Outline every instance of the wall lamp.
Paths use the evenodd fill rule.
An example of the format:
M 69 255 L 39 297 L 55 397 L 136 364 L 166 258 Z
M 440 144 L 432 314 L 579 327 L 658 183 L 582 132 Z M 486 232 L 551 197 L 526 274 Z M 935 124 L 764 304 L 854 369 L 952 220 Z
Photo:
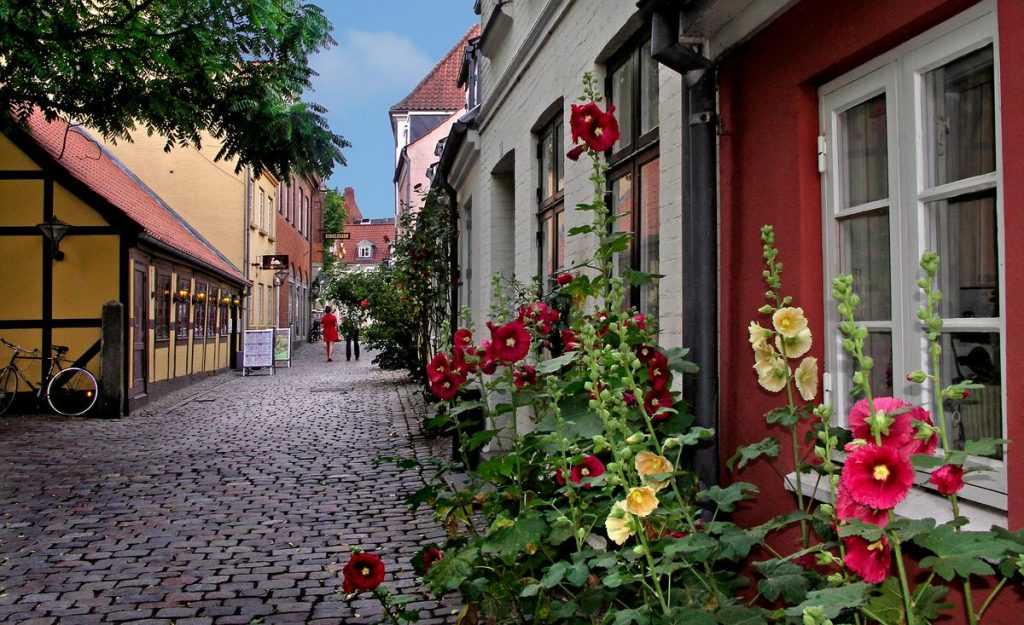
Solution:
M 65 256 L 59 249 L 59 245 L 61 241 L 67 234 L 71 226 L 60 220 L 53 215 L 44 222 L 37 225 L 37 228 L 41 231 L 43 235 L 52 244 L 52 258 L 57 261 L 63 260 Z
M 178 302 L 188 302 L 191 294 L 188 289 L 179 289 L 176 293 L 176 298 Z

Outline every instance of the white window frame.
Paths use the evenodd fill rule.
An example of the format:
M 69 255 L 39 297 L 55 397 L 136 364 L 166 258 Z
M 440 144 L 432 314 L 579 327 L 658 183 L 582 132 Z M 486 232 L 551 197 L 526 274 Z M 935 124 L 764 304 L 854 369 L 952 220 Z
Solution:
M 1005 226 L 1003 200 L 999 45 L 995 3 L 987 0 L 819 88 L 820 129 L 826 141 L 825 170 L 822 174 L 823 227 L 826 325 L 828 336 L 826 341 L 825 400 L 836 408 L 836 424 L 846 426 L 849 384 L 837 374 L 845 359 L 838 330 L 838 316 L 831 295 L 831 280 L 840 272 L 839 219 L 889 206 L 892 321 L 863 323 L 870 329 L 892 328 L 894 395 L 923 404 L 934 413 L 933 392 L 905 381 L 904 373 L 926 367 L 926 342 L 915 315 L 921 301 L 916 281 L 920 278 L 919 257 L 929 246 L 925 203 L 975 191 L 996 189 L 996 216 L 998 223 L 999 319 L 945 319 L 945 331 L 973 330 L 1000 333 L 1003 434 L 1007 434 L 1006 327 Z M 994 66 L 996 157 L 994 172 L 929 188 L 926 177 L 929 158 L 926 152 L 925 73 L 989 44 L 993 47 Z M 842 181 L 837 181 L 839 169 L 838 122 L 840 113 L 883 92 L 886 96 L 889 198 L 850 208 L 841 208 Z M 1007 456 L 1002 461 L 972 456 L 971 464 L 984 465 L 991 471 L 971 473 L 961 497 L 1002 510 L 1007 510 Z M 929 474 L 919 470 L 918 484 L 926 482 Z
M 374 246 L 371 242 L 365 241 L 361 241 L 358 246 L 357 251 L 357 257 L 361 259 L 371 259 L 373 256 L 373 250 Z

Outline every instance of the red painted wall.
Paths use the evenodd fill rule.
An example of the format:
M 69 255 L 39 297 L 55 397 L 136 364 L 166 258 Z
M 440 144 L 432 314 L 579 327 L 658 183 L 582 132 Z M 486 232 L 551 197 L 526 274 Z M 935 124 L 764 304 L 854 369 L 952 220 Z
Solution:
M 720 72 L 721 128 L 720 146 L 721 258 L 721 440 L 723 457 L 728 457 L 737 446 L 759 440 L 769 433 L 762 414 L 778 404 L 778 397 L 762 390 L 756 383 L 746 327 L 763 301 L 759 232 L 764 223 L 774 223 L 784 269 L 784 288 L 808 314 L 816 341 L 812 354 L 824 361 L 822 342 L 825 298 L 823 271 L 821 189 L 817 170 L 818 86 L 976 4 L 976 0 L 803 0 L 723 61 Z M 1013 314 L 1024 306 L 1024 290 L 1018 287 L 1024 277 L 1024 248 L 1013 243 L 1024 230 L 1024 216 L 1018 208 L 1024 200 L 1024 80 L 1024 5 L 1021 0 L 999 0 L 998 7 L 1005 212 L 1006 267 L 1007 365 L 1004 374 L 1009 404 L 1009 438 L 1020 442 L 1010 449 L 1010 524 L 1013 529 L 1024 525 L 1024 469 L 1018 460 L 1024 456 L 1024 421 L 1015 418 L 1024 404 L 1024 316 Z M 757 483 L 763 492 L 750 516 L 759 520 L 791 509 L 791 500 L 776 472 L 761 462 L 739 477 Z M 985 622 L 1019 624 L 1020 619 L 993 611 Z M 790 451 L 784 447 L 778 466 L 791 471 Z M 1014 602 L 1012 591 L 1001 598 L 1004 604 Z

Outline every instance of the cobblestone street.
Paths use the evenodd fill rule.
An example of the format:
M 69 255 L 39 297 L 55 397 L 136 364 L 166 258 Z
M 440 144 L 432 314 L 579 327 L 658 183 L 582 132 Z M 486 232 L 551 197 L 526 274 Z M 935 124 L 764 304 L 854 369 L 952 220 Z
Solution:
M 234 373 L 222 374 L 169 396 L 122 420 L 61 419 L 53 416 L 0 418 L 0 619 L 1 623 L 89 625 L 95 623 L 182 625 L 308 623 L 326 624 L 379 622 L 374 600 L 342 601 L 340 571 L 352 545 L 378 551 L 388 566 L 386 585 L 400 593 L 419 589 L 408 560 L 421 544 L 444 535 L 426 512 L 412 515 L 401 499 L 419 486 L 417 475 L 373 462 L 380 455 L 430 454 L 430 443 L 411 434 L 423 405 L 414 386 L 405 385 L 402 374 L 378 371 L 364 354 L 362 362 L 322 362 L 321 344 L 301 349 L 293 366 L 272 377 L 243 378 Z M 452 609 L 422 602 L 434 616 L 425 623 L 442 623 Z

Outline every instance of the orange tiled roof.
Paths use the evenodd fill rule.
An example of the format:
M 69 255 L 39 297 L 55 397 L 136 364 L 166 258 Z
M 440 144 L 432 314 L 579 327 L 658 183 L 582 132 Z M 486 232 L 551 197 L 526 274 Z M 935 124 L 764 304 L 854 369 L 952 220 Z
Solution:
M 41 112 L 35 111 L 28 121 L 28 136 L 53 158 L 53 162 L 107 201 L 143 230 L 145 234 L 203 265 L 240 282 L 246 281 L 240 271 L 122 163 L 95 141 L 79 126 L 66 133 L 67 122 L 59 119 L 48 123 Z
M 466 45 L 470 39 L 479 36 L 480 30 L 479 24 L 475 24 L 435 67 L 421 81 L 403 100 L 391 107 L 391 113 L 404 113 L 412 111 L 457 111 L 465 106 L 465 90 L 457 85 Z
M 344 253 L 340 256 L 344 263 L 355 264 L 378 264 L 385 260 L 390 254 L 390 248 L 396 238 L 396 226 L 392 218 L 389 223 L 349 224 L 345 225 L 345 232 L 350 233 L 350 238 L 344 241 Z M 370 241 L 373 245 L 373 254 L 371 258 L 358 258 L 358 247 L 361 241 Z

